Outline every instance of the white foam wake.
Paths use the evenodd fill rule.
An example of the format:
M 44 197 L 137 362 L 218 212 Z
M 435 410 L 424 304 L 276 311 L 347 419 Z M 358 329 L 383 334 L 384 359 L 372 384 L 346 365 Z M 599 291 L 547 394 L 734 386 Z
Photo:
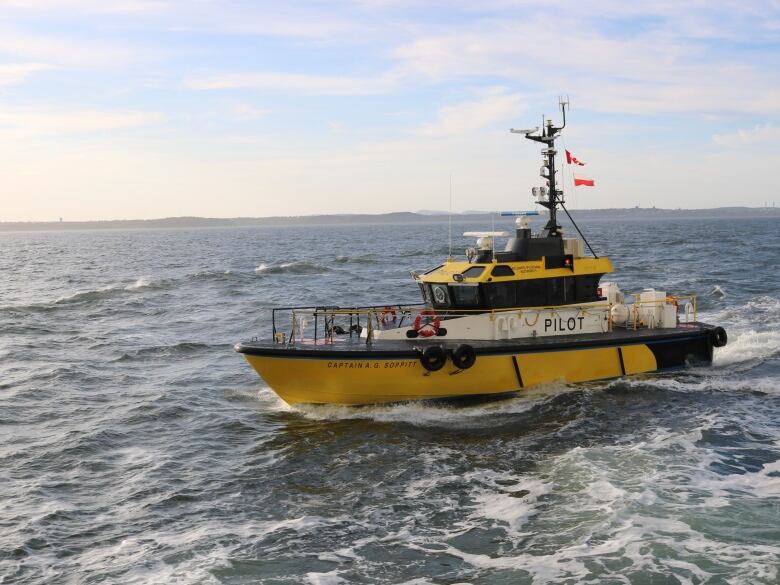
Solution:
M 492 417 L 525 413 L 542 403 L 562 393 L 571 391 L 571 387 L 561 383 L 555 383 L 529 389 L 512 396 L 473 406 L 433 401 L 416 401 L 383 405 L 352 406 L 332 405 L 296 405 L 292 407 L 277 398 L 278 403 L 271 403 L 271 408 L 296 412 L 311 420 L 343 420 L 366 419 L 381 422 L 390 422 L 405 423 L 421 426 L 450 426 L 454 424 L 463 424 L 481 426 L 492 423 Z

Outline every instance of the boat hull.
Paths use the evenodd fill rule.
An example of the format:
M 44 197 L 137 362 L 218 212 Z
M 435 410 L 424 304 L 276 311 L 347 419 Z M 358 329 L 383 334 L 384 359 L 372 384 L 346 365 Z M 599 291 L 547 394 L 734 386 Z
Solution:
M 574 383 L 613 378 L 681 367 L 691 364 L 711 362 L 713 350 L 711 326 L 699 326 L 650 336 L 645 332 L 623 332 L 617 335 L 599 336 L 568 336 L 564 339 L 524 340 L 473 344 L 478 358 L 471 368 L 462 370 L 455 367 L 449 359 L 441 370 L 430 372 L 423 367 L 418 356 L 425 344 L 397 343 L 386 347 L 368 346 L 363 342 L 319 346 L 243 343 L 236 347 L 268 385 L 287 403 L 339 404 L 356 405 L 508 393 L 547 383 L 559 381 Z M 453 349 L 454 345 L 445 345 L 445 349 Z

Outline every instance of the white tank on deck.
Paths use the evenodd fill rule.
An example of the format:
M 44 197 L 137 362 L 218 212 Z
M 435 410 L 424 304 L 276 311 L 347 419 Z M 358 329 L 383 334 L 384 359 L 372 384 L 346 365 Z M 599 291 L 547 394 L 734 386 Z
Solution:
M 619 303 L 612 306 L 611 311 L 611 317 L 612 321 L 615 325 L 622 326 L 626 325 L 628 320 L 630 311 L 626 305 L 621 303 Z

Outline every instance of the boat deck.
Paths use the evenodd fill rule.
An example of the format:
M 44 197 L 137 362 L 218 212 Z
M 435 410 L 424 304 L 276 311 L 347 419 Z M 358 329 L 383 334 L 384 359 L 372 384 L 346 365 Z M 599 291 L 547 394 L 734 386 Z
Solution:
M 417 358 L 420 349 L 430 345 L 441 345 L 447 350 L 462 344 L 472 345 L 478 355 L 490 355 L 532 353 L 577 348 L 593 348 L 681 340 L 687 338 L 700 338 L 709 334 L 716 326 L 699 322 L 683 323 L 672 329 L 616 329 L 609 332 L 523 338 L 504 340 L 466 340 L 441 337 L 366 342 L 366 338 L 343 336 L 335 336 L 333 340 L 296 340 L 292 344 L 255 341 L 240 342 L 235 347 L 236 351 L 249 355 L 296 357 L 316 357 L 329 359 L 346 358 L 354 359 L 385 358 Z

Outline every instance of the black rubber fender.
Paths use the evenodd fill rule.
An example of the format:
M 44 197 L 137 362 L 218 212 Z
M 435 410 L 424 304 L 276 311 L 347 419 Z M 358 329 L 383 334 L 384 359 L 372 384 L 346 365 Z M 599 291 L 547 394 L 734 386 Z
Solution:
M 718 326 L 710 331 L 710 335 L 713 346 L 718 348 L 722 347 L 726 345 L 728 341 L 728 337 L 726 332 L 723 327 Z
M 454 365 L 458 368 L 464 370 L 471 368 L 476 363 L 476 351 L 472 346 L 465 344 L 459 344 L 452 352 L 451 358 Z
M 438 345 L 431 345 L 423 349 L 420 355 L 420 362 L 424 369 L 431 372 L 437 371 L 443 368 L 447 360 L 447 355 L 444 349 Z

